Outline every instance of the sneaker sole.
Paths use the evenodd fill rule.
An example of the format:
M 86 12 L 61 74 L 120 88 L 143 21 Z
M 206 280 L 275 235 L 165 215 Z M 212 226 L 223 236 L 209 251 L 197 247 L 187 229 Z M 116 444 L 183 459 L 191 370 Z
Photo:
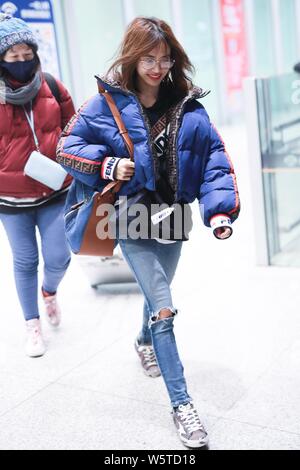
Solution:
M 59 317 L 57 321 L 54 323 L 52 323 L 50 318 L 47 314 L 46 312 L 45 316 L 48 324 L 54 328 L 58 328 L 56 327 L 60 326 L 61 322 L 61 317 Z
M 51 321 L 47 319 L 48 324 L 52 327 L 54 328 L 58 328 L 60 326 L 61 322 L 56 323 L 52 323 Z
M 152 371 L 148 371 L 143 368 L 144 373 L 147 377 L 156 378 L 160 377 L 161 375 L 161 373 L 159 372 L 153 374 L 153 373 L 150 372 Z
M 171 417 L 173 417 L 173 421 L 178 434 L 179 438 L 184 445 L 189 448 L 194 449 L 199 449 L 208 450 L 209 446 L 209 438 L 208 436 L 201 441 L 202 442 L 196 441 L 191 441 L 187 439 L 184 438 L 180 433 L 177 427 L 176 422 L 174 418 L 174 416 Z
M 209 446 L 209 440 L 208 438 L 204 440 L 200 443 L 199 442 L 187 441 L 183 438 L 180 436 L 179 436 L 182 443 L 187 447 L 193 449 L 199 449 L 208 450 Z
M 38 358 L 44 356 L 46 352 L 46 348 L 42 353 L 42 351 L 35 353 L 30 353 L 26 352 L 27 357 L 32 358 Z

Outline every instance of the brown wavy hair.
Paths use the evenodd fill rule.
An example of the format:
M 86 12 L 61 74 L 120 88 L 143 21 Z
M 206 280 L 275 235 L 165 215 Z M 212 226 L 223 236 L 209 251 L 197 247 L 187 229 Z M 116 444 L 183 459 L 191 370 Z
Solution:
M 179 99 L 187 95 L 193 84 L 189 74 L 194 73 L 194 68 L 182 46 L 176 38 L 170 26 L 164 21 L 154 17 L 137 17 L 131 22 L 126 31 L 125 36 L 119 50 L 118 57 L 109 70 L 107 74 L 120 84 L 123 89 L 134 92 L 138 91 L 137 86 L 137 74 L 136 70 L 137 64 L 140 58 L 148 54 L 153 49 L 162 43 L 170 47 L 171 53 L 171 59 L 175 60 L 175 63 L 169 74 L 168 78 L 161 85 L 167 88 L 167 92 L 172 94 L 175 98 Z

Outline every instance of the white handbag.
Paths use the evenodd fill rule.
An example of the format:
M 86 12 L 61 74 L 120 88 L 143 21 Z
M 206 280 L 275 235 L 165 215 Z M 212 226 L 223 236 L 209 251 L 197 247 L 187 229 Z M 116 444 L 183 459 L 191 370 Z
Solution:
M 37 151 L 33 151 L 28 160 L 26 164 L 24 169 L 24 173 L 31 178 L 43 184 L 56 191 L 61 189 L 66 178 L 67 173 L 60 165 L 44 155 Z
M 36 147 L 37 150 L 32 152 L 24 168 L 24 174 L 41 183 L 56 191 L 61 189 L 66 178 L 67 173 L 59 164 L 42 154 L 39 150 L 40 146 L 38 140 L 35 130 L 34 115 L 31 101 L 30 106 L 30 112 L 29 114 L 24 105 L 23 108 L 25 115 L 33 135 Z

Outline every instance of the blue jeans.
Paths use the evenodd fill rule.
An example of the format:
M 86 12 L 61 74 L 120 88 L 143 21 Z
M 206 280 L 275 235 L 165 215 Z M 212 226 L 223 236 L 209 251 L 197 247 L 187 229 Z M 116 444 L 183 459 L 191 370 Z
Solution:
M 142 330 L 138 338 L 141 344 L 148 344 L 152 343 L 160 370 L 168 391 L 172 406 L 177 407 L 181 404 L 186 404 L 192 400 L 188 393 L 182 364 L 179 357 L 174 332 L 174 319 L 177 313 L 173 305 L 170 286 L 176 271 L 182 248 L 182 241 L 167 245 L 161 244 L 154 240 L 127 240 L 118 240 L 124 256 L 134 274 L 145 299 Z M 155 321 L 162 309 L 168 309 L 174 313 L 173 317 Z
M 41 238 L 41 245 L 44 262 L 44 273 L 43 288 L 46 292 L 55 293 L 68 268 L 71 258 L 65 235 L 63 216 L 64 201 L 15 214 L 0 214 L 0 218 L 6 231 L 13 255 L 15 282 L 19 299 L 23 312 L 26 321 L 39 318 L 38 299 L 38 274 L 39 254 L 36 233 L 36 227 L 38 228 Z

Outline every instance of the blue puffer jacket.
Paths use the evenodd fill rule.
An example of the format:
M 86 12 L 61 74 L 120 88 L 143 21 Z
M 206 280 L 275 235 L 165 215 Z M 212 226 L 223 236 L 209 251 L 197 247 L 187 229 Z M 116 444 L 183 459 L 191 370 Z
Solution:
M 213 216 L 220 214 L 229 215 L 233 223 L 238 216 L 240 208 L 239 196 L 233 167 L 220 136 L 212 124 L 203 106 L 196 100 L 206 95 L 200 88 L 194 88 L 186 98 L 179 103 L 174 114 L 175 117 L 173 139 L 177 161 L 176 170 L 176 201 L 192 203 L 197 197 L 200 203 L 200 212 L 206 226 L 210 226 L 210 221 Z M 77 179 L 94 190 L 102 190 L 108 182 L 104 167 L 113 168 L 118 158 L 128 157 L 128 152 L 104 97 L 98 94 L 85 103 L 72 119 L 62 134 L 57 153 L 57 161 L 75 178 L 74 185 Z M 130 195 L 144 188 L 155 191 L 155 171 L 149 131 L 149 125 L 137 97 L 132 93 L 127 93 L 117 85 L 100 80 L 105 89 L 111 93 L 120 112 L 125 125 L 134 144 L 135 174 L 131 181 L 124 183 L 119 195 Z

